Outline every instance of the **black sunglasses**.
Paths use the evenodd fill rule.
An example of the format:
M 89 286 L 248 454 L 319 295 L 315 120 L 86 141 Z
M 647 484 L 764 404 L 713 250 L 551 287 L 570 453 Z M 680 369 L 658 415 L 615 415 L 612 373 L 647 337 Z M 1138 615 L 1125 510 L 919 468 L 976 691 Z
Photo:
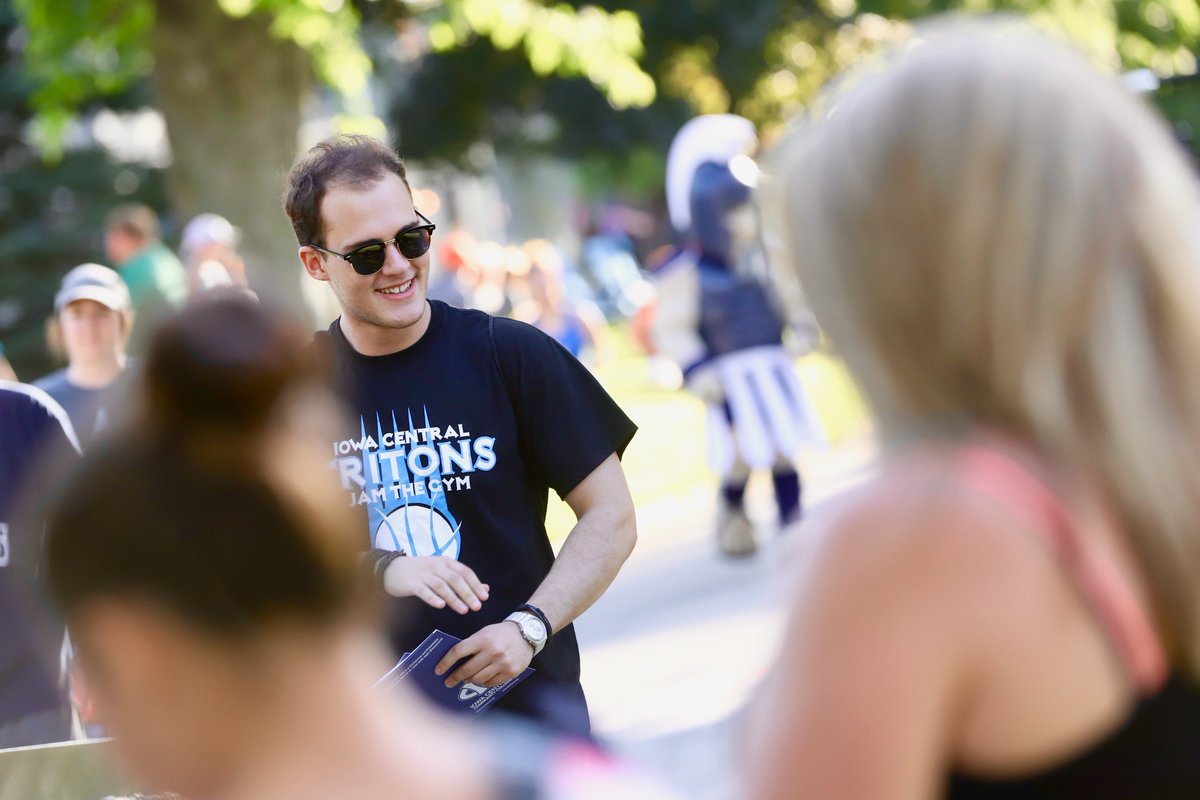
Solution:
M 401 255 L 408 260 L 419 258 L 428 252 L 436 225 L 417 210 L 416 215 L 426 224 L 411 227 L 399 232 L 392 240 L 381 242 L 370 242 L 344 254 L 329 250 L 311 242 L 305 244 L 324 253 L 340 257 L 351 265 L 355 272 L 364 276 L 373 275 L 382 269 L 386 260 L 387 248 L 394 244 Z

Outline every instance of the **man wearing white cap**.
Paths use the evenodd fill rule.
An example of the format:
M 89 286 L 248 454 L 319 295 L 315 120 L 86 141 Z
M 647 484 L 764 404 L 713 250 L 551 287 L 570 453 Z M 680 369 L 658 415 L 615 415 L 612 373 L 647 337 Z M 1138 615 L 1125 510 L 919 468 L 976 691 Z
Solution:
M 55 298 L 55 318 L 68 359 L 68 366 L 37 381 L 35 385 L 51 396 L 67 411 L 82 446 L 86 447 L 98 433 L 108 426 L 128 363 L 126 348 L 133 319 L 129 289 L 114 269 L 91 263 L 78 266 L 67 273 Z

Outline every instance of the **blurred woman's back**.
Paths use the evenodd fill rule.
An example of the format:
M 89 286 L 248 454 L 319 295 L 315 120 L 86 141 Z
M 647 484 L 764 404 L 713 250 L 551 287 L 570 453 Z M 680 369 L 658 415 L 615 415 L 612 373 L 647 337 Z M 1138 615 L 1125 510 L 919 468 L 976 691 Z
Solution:
M 1140 103 L 1064 49 L 1008 24 L 927 29 L 895 63 L 862 76 L 784 144 L 770 211 L 817 315 L 843 351 L 876 413 L 891 454 L 878 477 L 829 523 L 807 564 L 757 769 L 759 797 L 917 798 L 940 795 L 948 779 L 950 797 L 1200 797 L 1200 702 L 1192 681 L 1200 674 L 1200 375 L 1192 362 L 1200 347 L 1200 266 L 1194 180 L 1164 126 Z

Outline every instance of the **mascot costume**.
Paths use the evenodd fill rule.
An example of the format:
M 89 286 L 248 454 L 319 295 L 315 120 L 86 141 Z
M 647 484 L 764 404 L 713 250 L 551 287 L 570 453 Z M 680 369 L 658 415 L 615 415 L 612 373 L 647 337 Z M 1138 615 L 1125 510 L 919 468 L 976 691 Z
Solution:
M 753 470 L 771 470 L 781 529 L 800 520 L 802 485 L 795 458 L 802 443 L 823 444 L 824 438 L 814 407 L 795 371 L 793 355 L 784 345 L 785 319 L 771 295 L 753 190 L 759 173 L 750 155 L 758 143 L 752 122 L 735 115 L 705 115 L 689 121 L 676 135 L 667 158 L 667 198 L 671 221 L 682 246 L 657 272 L 657 308 L 651 335 L 657 350 L 680 366 L 686 386 L 707 405 L 709 465 L 721 478 L 721 500 L 716 529 L 721 551 L 730 556 L 748 556 L 758 549 L 754 529 L 744 509 L 744 495 Z M 815 339 L 810 328 L 799 342 L 810 349 Z

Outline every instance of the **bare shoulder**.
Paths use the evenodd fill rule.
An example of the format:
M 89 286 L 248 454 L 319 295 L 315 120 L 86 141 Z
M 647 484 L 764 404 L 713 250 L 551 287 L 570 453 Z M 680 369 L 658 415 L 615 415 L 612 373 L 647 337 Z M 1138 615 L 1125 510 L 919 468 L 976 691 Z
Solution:
M 954 461 L 928 454 L 891 463 L 811 531 L 814 540 L 801 568 L 800 593 L 828 593 L 839 599 L 857 597 L 855 603 L 876 601 L 902 614 L 917 613 L 943 619 L 968 616 L 978 626 L 980 611 L 1022 601 L 1042 573 L 1050 577 L 1056 571 L 1048 552 L 1022 515 L 967 485 L 956 472 Z

